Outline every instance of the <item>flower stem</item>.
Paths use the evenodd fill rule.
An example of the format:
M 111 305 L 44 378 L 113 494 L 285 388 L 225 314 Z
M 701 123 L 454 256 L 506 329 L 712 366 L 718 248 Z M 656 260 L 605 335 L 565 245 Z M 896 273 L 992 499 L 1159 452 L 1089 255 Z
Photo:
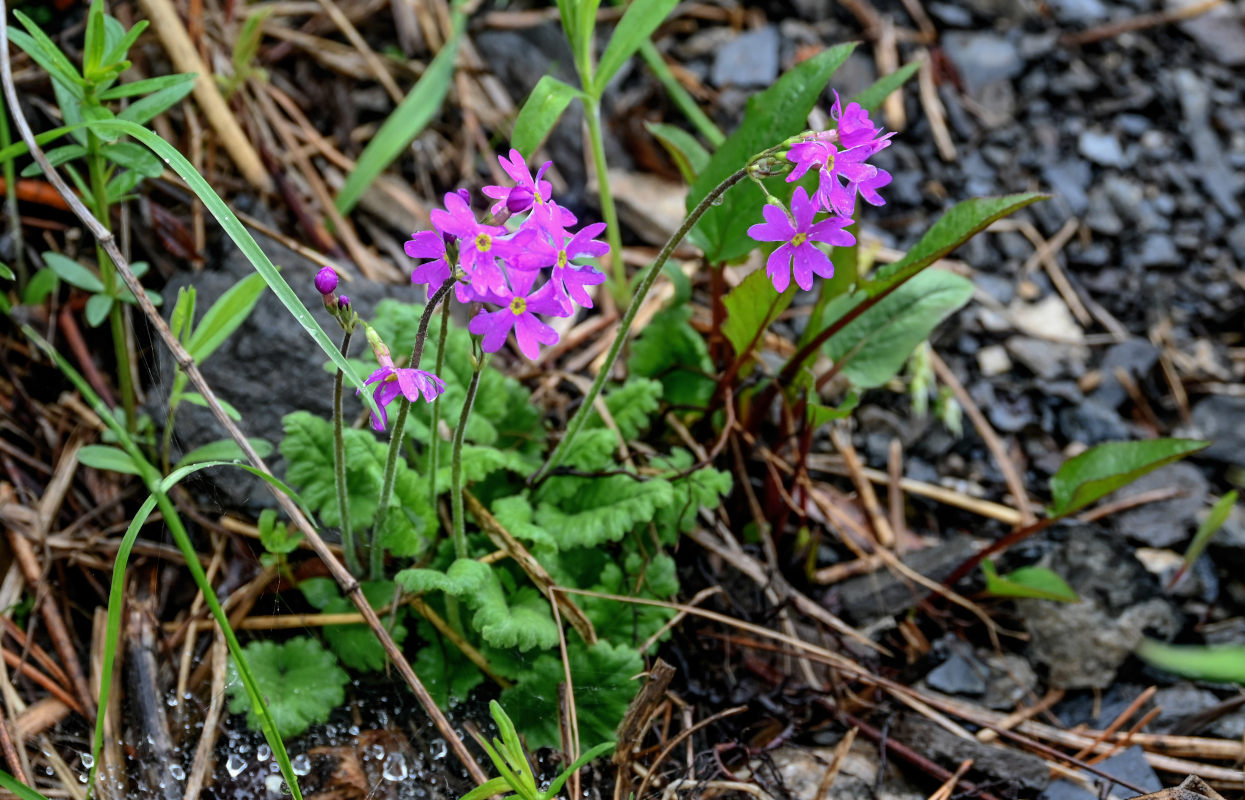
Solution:
M 671 254 L 704 214 L 725 192 L 749 174 L 750 168 L 746 166 L 729 176 L 703 198 L 699 204 L 689 213 L 679 228 L 666 243 L 654 261 L 641 276 L 636 292 L 626 310 L 607 356 L 593 383 L 567 426 L 566 432 L 545 463 L 529 480 L 529 484 L 535 484 L 551 470 L 557 467 L 569 452 L 571 444 L 593 411 L 594 404 L 613 368 L 627 339 L 627 335 L 644 300 Z
M 405 425 L 411 403 L 403 396 L 399 402 L 399 407 L 390 441 L 381 491 L 370 543 L 370 570 L 372 580 L 383 580 L 384 552 L 379 543 L 387 517 L 397 470 L 397 464 L 402 447 Z M 418 369 L 422 355 L 432 314 L 438 304 L 449 293 L 455 278 L 451 275 L 429 299 L 422 313 L 408 368 Z
M 441 405 L 440 394 L 433 401 L 430 428 L 429 457 L 428 464 L 430 507 L 435 512 L 437 505 L 437 488 L 436 475 L 439 463 L 439 451 L 440 437 L 439 430 Z M 448 335 L 450 313 L 448 303 L 443 303 L 442 308 L 442 316 L 438 344 L 435 373 L 440 376 L 444 364 L 445 348 Z
M 588 95 L 585 99 L 585 112 L 590 143 L 598 185 L 599 201 L 610 247 L 610 287 L 618 306 L 626 305 L 631 295 L 621 250 L 622 244 L 617 212 L 610 186 L 601 124 L 599 99 Z
M 482 370 L 485 364 L 486 358 L 482 352 L 476 359 L 476 366 L 468 386 L 466 396 L 458 424 L 455 430 L 452 447 L 451 474 L 452 485 L 451 490 L 453 530 L 453 541 L 457 558 L 466 558 L 468 550 L 465 529 L 462 489 L 462 464 L 461 453 L 465 436 L 465 431 L 474 403 Z
M 339 369 L 335 374 L 333 406 L 334 450 L 334 466 L 336 490 L 342 545 L 347 567 L 353 576 L 362 576 L 362 566 L 359 560 L 357 548 L 350 518 L 347 496 L 344 446 L 343 417 L 343 372 Z M 340 350 L 343 357 L 347 356 L 353 332 L 346 330 L 343 335 Z

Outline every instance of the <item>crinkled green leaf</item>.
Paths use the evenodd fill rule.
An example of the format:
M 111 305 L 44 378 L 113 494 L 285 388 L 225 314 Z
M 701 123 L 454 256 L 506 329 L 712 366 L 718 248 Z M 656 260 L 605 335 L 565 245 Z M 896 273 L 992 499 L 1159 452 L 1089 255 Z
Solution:
M 677 542 L 678 534 L 690 531 L 695 525 L 701 508 L 714 509 L 720 504 L 721 498 L 729 495 L 732 487 L 732 478 L 730 473 L 706 466 L 671 481 L 674 497 L 671 503 L 658 511 L 656 518 L 658 535 L 663 543 L 672 546 Z M 669 456 L 653 458 L 653 466 L 682 473 L 693 465 L 694 461 L 691 453 L 681 448 L 675 448 Z
M 422 620 L 416 624 L 416 632 L 425 643 L 418 650 L 412 666 L 439 707 L 448 710 L 452 698 L 464 701 L 473 689 L 484 681 L 484 674 L 452 644 L 448 642 L 427 622 Z
M 332 654 L 312 638 L 297 637 L 281 643 L 266 641 L 253 642 L 244 649 L 245 657 L 262 695 L 266 700 L 280 736 L 286 738 L 299 735 L 312 724 L 326 722 L 333 709 L 345 702 L 344 688 L 349 679 Z M 246 712 L 249 727 L 258 731 L 259 721 L 238 675 L 236 666 L 231 658 L 229 663 L 227 689 L 230 695 L 229 709 L 231 713 Z
M 568 640 L 568 653 L 576 703 L 579 732 L 582 742 L 614 741 L 616 727 L 620 723 L 629 703 L 639 688 L 635 678 L 643 669 L 643 658 L 632 648 L 603 641 L 587 647 L 576 637 Z M 559 741 L 557 701 L 559 684 L 565 682 L 563 667 L 560 659 L 550 654 L 542 654 L 523 673 L 516 685 L 502 693 L 501 702 L 510 714 L 517 728 L 525 734 L 529 748 L 556 747 Z
M 1208 442 L 1197 440 L 1167 438 L 1132 442 L 1110 442 L 1098 445 L 1065 462 L 1050 480 L 1053 504 L 1051 515 L 1057 517 L 1066 516 L 1160 467 L 1181 459 L 1208 446 Z
M 566 467 L 587 472 L 611 469 L 615 464 L 615 453 L 619 447 L 618 439 L 614 432 L 606 428 L 584 429 L 575 439 L 563 462 Z
M 605 404 L 618 429 L 618 434 L 625 441 L 632 441 L 644 430 L 648 428 L 651 415 L 659 408 L 663 386 L 658 381 L 632 376 L 623 386 L 614 388 L 605 395 Z M 584 429 L 599 428 L 605 426 L 600 414 L 594 413 L 588 418 Z
M 535 553 L 545 552 L 557 549 L 558 543 L 550 533 L 533 522 L 534 510 L 526 493 L 493 500 L 490 510 L 499 523 L 518 539 L 528 544 Z
M 618 541 L 636 525 L 651 521 L 658 510 L 672 505 L 676 495 L 669 481 L 657 478 L 639 480 L 623 475 L 612 475 L 601 477 L 584 477 L 561 475 L 549 478 L 540 488 L 537 494 L 538 505 L 534 521 L 552 534 L 562 548 L 598 546 L 608 541 Z
M 690 324 L 692 309 L 689 303 L 670 307 L 657 313 L 632 344 L 627 366 L 629 374 L 658 379 L 661 383 L 664 400 L 673 407 L 702 407 L 707 404 L 715 388 L 715 382 L 710 376 L 713 366 L 704 338 Z

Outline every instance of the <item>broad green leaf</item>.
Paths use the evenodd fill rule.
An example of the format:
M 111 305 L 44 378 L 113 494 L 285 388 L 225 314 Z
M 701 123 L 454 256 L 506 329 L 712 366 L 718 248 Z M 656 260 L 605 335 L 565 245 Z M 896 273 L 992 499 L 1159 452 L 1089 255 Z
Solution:
M 898 89 L 917 72 L 920 66 L 920 61 L 912 61 L 895 71 L 879 79 L 869 87 L 851 98 L 850 102 L 858 103 L 867 110 L 871 111 L 875 109 L 894 91 Z
M 403 100 L 381 126 L 364 149 L 337 196 L 335 203 L 339 213 L 348 214 L 371 184 L 423 130 L 439 111 L 451 81 L 456 54 L 465 24 L 465 16 L 459 12 L 453 12 L 453 33 Z
M 100 470 L 105 470 L 128 474 L 141 475 L 140 471 L 129 454 L 118 448 L 105 445 L 85 445 L 79 452 L 78 458 L 83 465 Z
M 98 124 L 110 122 L 118 118 L 110 109 L 95 102 L 84 102 L 81 106 L 80 111 L 82 118 L 87 124 L 87 128 L 95 133 L 102 141 L 109 142 L 116 141 L 120 137 L 115 131 L 107 128 L 100 128 Z
M 771 87 L 749 98 L 742 124 L 718 149 L 689 191 L 686 209 L 691 210 L 725 179 L 748 163 L 755 155 L 806 129 L 808 115 L 834 72 L 849 56 L 855 47 L 854 42 L 833 47 L 793 67 Z M 750 181 L 744 181 L 726 193 L 719 204 L 708 209 L 690 236 L 692 242 L 701 248 L 710 262 L 717 263 L 738 259 L 758 245 L 746 235 L 750 224 L 762 221 L 761 208 L 765 201 L 764 193 Z M 780 181 L 775 182 L 771 190 L 780 196 L 789 195 L 793 185 Z
M 357 624 L 328 626 L 324 628 L 325 639 L 343 665 L 357 671 L 379 671 L 384 669 L 388 659 L 382 644 L 367 624 Z M 396 587 L 392 581 L 366 581 L 361 583 L 361 589 L 372 608 L 379 612 L 392 603 Z M 396 622 L 390 627 L 391 613 L 385 613 L 381 620 L 399 646 L 405 641 L 408 631 L 402 622 L 403 614 L 399 613 Z M 329 601 L 321 610 L 325 613 L 346 613 L 356 610 L 351 600 L 339 596 Z
M 63 280 L 68 283 L 89 292 L 96 293 L 103 292 L 105 288 L 99 277 L 93 272 L 75 260 L 61 254 L 49 251 L 43 254 L 45 264 Z
M 516 119 L 511 138 L 511 146 L 528 158 L 545 139 L 572 100 L 584 96 L 581 91 L 550 75 L 545 75 L 538 82 L 525 102 Z
M 1138 656 L 1155 667 L 1171 673 L 1196 680 L 1245 684 L 1245 645 L 1222 645 L 1210 646 L 1174 645 L 1146 638 L 1136 650 Z
M 6 264 L 0 262 L 0 279 L 8 280 L 10 281 L 15 280 L 15 275 L 11 268 Z
M 195 74 L 186 74 L 178 77 L 183 78 L 182 82 L 173 84 L 160 89 L 135 102 L 120 112 L 117 116 L 121 119 L 142 125 L 182 100 L 193 88 Z
M 1080 601 L 1079 597 L 1061 577 L 1048 568 L 1037 566 L 1022 567 L 1000 577 L 991 559 L 986 559 L 980 564 L 986 580 L 986 593 L 998 597 L 1015 597 L 1045 599 L 1059 602 L 1076 603 Z
M 286 523 L 276 520 L 276 511 L 271 508 L 265 508 L 260 514 L 257 524 L 261 544 L 268 553 L 287 555 L 295 551 L 303 538 L 301 531 L 291 529 Z
M 755 347 L 766 329 L 790 304 L 799 288 L 793 282 L 782 295 L 777 292 L 764 269 L 759 269 L 750 274 L 724 297 L 722 302 L 726 310 L 726 318 L 721 329 L 723 334 L 733 346 L 737 357 L 741 357 Z
M 1210 540 L 1227 520 L 1238 498 L 1238 491 L 1230 490 L 1216 502 L 1207 516 L 1199 526 L 1183 558 L 1184 569 L 1191 566 L 1205 549 Z
M 687 131 L 669 124 L 648 122 L 645 127 L 661 143 L 674 161 L 684 179 L 689 185 L 695 182 L 697 176 L 707 165 L 711 157 L 708 151 Z
M 76 144 L 63 146 L 46 151 L 45 155 L 51 166 L 55 167 L 74 159 L 84 157 L 87 151 L 84 146 Z M 37 162 L 33 162 L 23 168 L 20 174 L 23 177 L 30 177 L 43 174 L 43 167 Z
M 114 205 L 130 197 L 133 192 L 144 178 L 143 174 L 134 170 L 121 170 L 107 183 L 106 191 L 108 205 Z
M 265 288 L 264 278 L 258 274 L 251 274 L 240 280 L 218 298 L 206 312 L 190 336 L 187 345 L 188 352 L 199 364 L 205 360 L 243 323 L 254 307 Z
M 903 258 L 878 270 L 876 279 L 865 282 L 863 289 L 868 295 L 873 296 L 909 278 L 939 259 L 949 254 L 978 232 L 983 230 L 995 221 L 1009 215 L 1038 200 L 1045 199 L 1046 194 L 1029 193 L 993 198 L 976 198 L 961 202 L 945 213 L 907 253 Z
M 85 308 L 85 317 L 88 324 L 92 328 L 97 327 L 107 319 L 114 302 L 114 297 L 101 293 L 95 294 L 88 298 Z
M 56 273 L 48 267 L 37 271 L 28 282 L 22 293 L 22 305 L 39 305 L 53 292 L 58 288 L 60 280 Z
M 177 463 L 177 467 L 208 461 L 245 460 L 245 456 L 237 443 L 231 439 L 222 439 L 196 448 L 182 456 Z M 248 437 L 247 441 L 260 457 L 266 457 L 273 452 L 273 445 L 266 440 Z
M 1054 517 L 1064 517 L 1076 511 L 1160 467 L 1181 459 L 1208 446 L 1206 441 L 1170 438 L 1131 442 L 1109 442 L 1096 446 L 1065 462 L 1050 480 L 1053 505 L 1049 513 Z
M 702 407 L 709 402 L 715 387 L 715 381 L 709 376 L 713 371 L 713 365 L 704 338 L 691 325 L 692 308 L 689 303 L 673 306 L 657 313 L 632 344 L 627 364 L 628 374 L 660 379 L 662 386 L 662 395 L 666 402 L 675 407 Z
M 120 166 L 136 171 L 145 177 L 152 178 L 159 177 L 163 172 L 163 163 L 145 147 L 133 142 L 120 141 L 101 147 L 101 152 L 107 159 Z
M 915 347 L 925 340 L 937 325 L 971 298 L 974 289 L 971 281 L 944 270 L 927 270 L 916 275 L 847 325 L 827 341 L 823 349 L 827 356 L 839 365 L 842 373 L 859 389 L 881 386 L 897 374 Z M 825 319 L 830 324 L 865 299 L 863 292 L 837 298 L 826 310 Z
M 185 84 L 192 84 L 197 75 L 191 73 L 161 76 L 137 81 L 120 85 L 98 95 L 100 100 L 112 100 L 146 94 Z
M 84 81 L 73 65 L 60 49 L 38 26 L 19 10 L 14 10 L 14 15 L 30 33 L 25 33 L 9 25 L 8 34 L 11 41 L 30 56 L 35 62 L 45 69 L 54 80 L 79 100 L 85 97 Z
M 678 0 L 632 0 L 614 31 L 597 64 L 593 77 L 593 90 L 596 96 L 600 97 L 608 83 L 622 66 L 635 52 L 642 42 L 646 41 L 671 12 Z
M 208 408 L 209 406 L 203 395 L 197 392 L 186 392 L 181 395 L 182 400 L 201 407 Z M 234 421 L 241 421 L 242 417 L 239 411 L 228 402 L 218 397 L 217 400 L 226 414 Z
M 278 644 L 270 641 L 256 641 L 244 648 L 245 658 L 276 725 L 277 733 L 284 738 L 297 736 L 312 724 L 327 721 L 332 711 L 345 701 L 344 687 L 349 680 L 348 676 L 337 664 L 336 659 L 315 640 L 308 637 L 297 637 Z M 249 696 L 243 691 L 235 659 L 229 660 L 227 689 L 230 695 L 229 709 L 231 713 L 247 712 L 248 725 L 254 730 L 260 726 Z

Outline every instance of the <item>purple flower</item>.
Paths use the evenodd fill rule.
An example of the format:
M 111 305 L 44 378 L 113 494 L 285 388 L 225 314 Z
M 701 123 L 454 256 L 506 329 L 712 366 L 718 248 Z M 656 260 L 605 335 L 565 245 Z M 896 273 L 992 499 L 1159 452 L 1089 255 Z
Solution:
M 882 129 L 874 126 L 867 112 L 859 103 L 851 102 L 844 109 L 837 91 L 835 91 L 835 101 L 832 107 L 831 116 L 837 123 L 838 140 L 846 150 L 865 144 L 876 144 L 875 152 L 889 145 L 889 140 L 893 133 L 880 136 Z
M 324 266 L 316 275 L 314 279 L 314 283 L 317 290 L 322 295 L 327 296 L 333 293 L 337 287 L 339 279 L 336 271 L 331 266 Z
M 543 203 L 551 198 L 552 184 L 542 178 L 552 162 L 545 162 L 539 169 L 534 179 L 521 153 L 512 147 L 509 153 L 509 160 L 504 156 L 499 156 L 498 160 L 506 174 L 516 183 L 514 187 L 491 185 L 483 187 L 482 192 L 487 196 L 497 201 L 490 209 L 490 213 L 498 216 L 504 207 L 514 215 L 528 210 L 536 203 Z
M 593 308 L 593 302 L 585 287 L 598 285 L 606 280 L 606 276 L 591 266 L 574 264 L 573 259 L 580 257 L 598 257 L 609 252 L 609 244 L 595 240 L 606 228 L 605 223 L 589 224 L 571 237 L 561 226 L 549 220 L 549 227 L 545 229 L 548 239 L 541 237 L 527 244 L 522 254 L 515 259 L 515 266 L 524 269 L 537 269 L 545 267 L 553 267 L 551 282 L 567 313 L 573 312 L 572 301 L 584 308 Z
M 381 358 L 381 366 L 364 381 L 368 385 L 377 383 L 373 396 L 381 412 L 381 416 L 372 415 L 372 426 L 377 432 L 385 430 L 387 422 L 386 406 L 401 394 L 410 402 L 417 402 L 421 396 L 427 402 L 431 402 L 445 390 L 445 383 L 432 373 L 423 370 L 404 368 L 395 368 L 391 359 L 386 356 Z
M 833 143 L 819 140 L 796 143 L 789 150 L 788 159 L 796 163 L 796 167 L 787 178 L 787 182 L 797 181 L 810 169 L 815 166 L 819 172 L 819 185 L 814 196 L 819 206 L 826 211 L 850 218 L 854 212 L 857 187 L 865 182 L 874 180 L 879 172 L 877 168 L 863 162 L 874 152 L 872 144 L 864 144 L 848 150 L 839 151 Z
M 792 275 L 800 288 L 807 291 L 812 288 L 814 274 L 824 278 L 833 277 L 833 265 L 828 256 L 812 243 L 820 242 L 834 246 L 848 246 L 855 243 L 854 235 L 842 229 L 852 221 L 846 217 L 832 217 L 814 224 L 813 220 L 818 210 L 803 187 L 797 187 L 792 199 L 790 216 L 780 207 L 768 203 L 762 209 L 767 223 L 751 225 L 747 234 L 756 241 L 783 242 L 770 256 L 767 262 L 767 272 L 776 291 L 783 292 L 788 288 Z
M 478 294 L 501 291 L 505 286 L 505 277 L 497 265 L 497 258 L 506 259 L 513 255 L 516 249 L 512 243 L 502 238 L 506 233 L 506 228 L 482 224 L 477 221 L 467 202 L 458 193 L 446 193 L 445 198 L 445 209 L 435 209 L 430 212 L 431 222 L 441 234 L 448 234 L 459 240 L 459 263 L 467 274 L 473 289 Z M 421 247 L 422 252 L 429 251 Z
M 445 237 L 441 234 L 434 231 L 421 231 L 413 234 L 411 239 L 404 243 L 405 254 L 414 259 L 432 259 L 416 267 L 412 274 L 412 282 L 416 284 L 424 284 L 430 287 L 439 287 L 452 273 L 448 260 Z
M 538 270 L 515 269 L 510 271 L 510 279 L 513 289 L 508 288 L 487 297 L 486 302 L 503 306 L 499 311 L 482 311 L 469 322 L 468 329 L 471 333 L 484 336 L 482 345 L 484 352 L 495 352 L 501 348 L 513 328 L 517 344 L 524 356 L 533 361 L 539 358 L 541 344 L 554 345 L 559 339 L 555 329 L 537 319 L 536 314 L 561 317 L 568 315 L 551 281 L 532 292 L 532 286 L 539 274 Z

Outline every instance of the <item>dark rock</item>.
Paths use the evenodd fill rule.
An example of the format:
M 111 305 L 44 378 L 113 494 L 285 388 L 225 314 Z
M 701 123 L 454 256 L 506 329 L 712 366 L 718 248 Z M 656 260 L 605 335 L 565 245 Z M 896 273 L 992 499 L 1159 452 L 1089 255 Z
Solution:
M 1228 234 L 1228 242 L 1234 254 L 1239 262 L 1245 263 L 1245 222 L 1240 222 L 1235 225 Z
M 1184 462 L 1168 465 L 1140 478 L 1117 492 L 1115 496 L 1119 498 L 1136 496 L 1146 492 L 1173 487 L 1180 488 L 1182 495 L 1171 499 L 1146 504 L 1118 513 L 1113 519 L 1117 530 L 1123 535 L 1156 548 L 1172 546 L 1185 540 L 1197 521 L 1196 516 L 1205 503 L 1209 487 L 1206 479 L 1197 467 Z
M 1195 172 L 1208 193 L 1227 216 L 1235 218 L 1240 216 L 1240 207 L 1235 198 L 1241 186 L 1241 176 L 1227 165 L 1221 145 L 1210 120 L 1210 90 L 1206 82 L 1189 69 L 1176 70 L 1174 77 L 1184 119 L 1184 131 L 1191 145 L 1197 162 Z
M 1014 286 L 1011 280 L 994 274 L 982 272 L 975 275 L 973 279 L 977 288 L 1003 305 L 1010 303 L 1014 297 Z
M 966 8 L 958 4 L 943 2 L 932 2 L 928 4 L 927 9 L 932 17 L 947 26 L 951 27 L 968 28 L 973 26 L 973 20 L 971 12 Z
M 1011 336 L 1004 343 L 1010 355 L 1040 378 L 1053 379 L 1066 374 L 1079 375 L 1083 373 L 1088 352 L 1084 345 L 1056 342 L 1025 336 Z
M 1219 704 L 1219 699 L 1214 693 L 1189 683 L 1182 682 L 1172 686 L 1159 689 L 1152 699 L 1153 705 L 1162 709 L 1155 721 L 1156 729 L 1161 732 L 1169 732 L 1175 727 L 1179 726 L 1191 717 Z
M 970 33 L 950 32 L 942 37 L 943 49 L 954 64 L 970 93 L 975 94 L 988 84 L 995 81 L 1010 79 L 1020 74 L 1024 64 L 1017 47 L 1009 38 L 989 33 Z
M 1116 236 L 1124 230 L 1124 223 L 1117 214 L 1113 204 L 1108 197 L 1104 189 L 1096 187 L 1089 192 L 1089 206 L 1085 221 L 1091 230 L 1109 236 Z
M 782 42 L 776 26 L 768 25 L 757 29 L 740 34 L 717 50 L 711 73 L 711 80 L 718 88 L 730 85 L 740 87 L 764 87 L 774 82 L 779 72 L 779 49 Z
M 1127 167 L 1129 163 L 1118 137 L 1114 134 L 1087 130 L 1078 137 L 1078 150 L 1082 156 L 1103 166 L 1114 167 Z
M 1239 466 L 1245 466 L 1245 398 L 1212 395 L 1198 402 L 1192 409 L 1192 424 L 1196 436 L 1211 441 L 1211 445 L 1201 452 L 1202 456 Z
M 1090 23 L 1104 21 L 1110 16 L 1108 7 L 1100 0 L 1052 0 L 1051 7 L 1057 20 L 1063 23 Z
M 1194 40 L 1207 56 L 1226 66 L 1235 67 L 1245 65 L 1245 23 L 1238 8 L 1228 5 L 1213 8 L 1190 19 L 1183 20 L 1179 25 L 1180 29 Z M 1167 4 L 1169 8 L 1184 8 L 1192 3 L 1186 0 L 1170 0 Z
M 1013 710 L 1021 700 L 1032 693 L 1037 685 L 1037 676 L 1027 660 L 1016 653 L 988 653 L 983 656 L 989 671 L 989 676 L 985 696 L 981 701 L 986 707 L 998 710 Z
M 1245 569 L 1245 506 L 1238 502 L 1230 511 L 1223 525 L 1211 539 L 1208 549 L 1215 560 L 1238 574 Z M 1242 624 L 1241 639 L 1245 640 L 1245 624 Z
M 896 739 L 914 747 L 925 756 L 947 768 L 953 770 L 969 758 L 973 761 L 971 772 L 1012 786 L 1014 790 L 1034 792 L 1044 789 L 1049 783 L 1049 769 L 1041 758 L 1017 749 L 982 743 L 974 739 L 965 739 L 946 730 L 933 721 L 911 713 L 902 713 L 890 732 Z
M 1127 424 L 1116 411 L 1091 399 L 1073 406 L 1066 407 L 1059 412 L 1059 423 L 1060 431 L 1069 442 L 1075 442 L 1090 446 L 1105 442 L 1131 439 L 1131 432 Z
M 1105 177 L 1101 184 L 1107 196 L 1113 204 L 1117 213 L 1137 230 L 1146 231 L 1163 227 L 1163 223 L 1145 200 L 1143 187 L 1133 179 L 1113 174 Z
M 1032 638 L 1028 652 L 1032 660 L 1048 669 L 1050 686 L 1064 688 L 1105 688 L 1113 683 L 1116 671 L 1145 635 L 1168 638 L 1180 628 L 1179 614 L 1164 597 L 1155 579 L 1134 556 L 1127 544 L 1105 535 L 1100 527 L 1081 524 L 1057 525 L 1054 535 L 1064 540 L 1038 562 L 1061 576 L 1080 597 L 1080 603 L 1070 604 L 1030 599 L 1016 600 L 1017 610 Z
M 857 624 L 864 624 L 899 613 L 912 606 L 927 593 L 926 589 L 888 571 L 880 571 L 872 574 L 859 576 L 846 580 L 834 587 L 844 617 Z M 914 551 L 902 559 L 905 564 L 917 572 L 935 581 L 942 581 L 977 549 L 973 537 L 952 536 L 937 546 Z
M 1092 178 L 1092 170 L 1087 162 L 1077 159 L 1066 159 L 1043 168 L 1042 176 L 1052 191 L 1066 202 L 1069 214 L 1078 216 L 1086 212 L 1089 201 L 1087 190 Z
M 1143 241 L 1137 257 L 1140 264 L 1145 267 L 1175 267 L 1185 265 L 1186 261 L 1180 254 L 1172 238 L 1163 234 L 1152 234 Z
M 1108 758 L 1096 765 L 1099 770 L 1148 793 L 1157 792 L 1162 788 L 1162 784 L 1146 760 L 1144 751 L 1138 746 L 1132 746 L 1126 750 Z M 1052 782 L 1040 796 L 1040 800 L 1095 800 L 1102 796 L 1131 797 L 1137 793 L 1129 787 L 1113 782 L 1109 786 L 1102 786 L 1106 781 L 1097 773 L 1081 772 L 1098 789 L 1092 792 L 1072 781 L 1060 780 Z
M 974 657 L 970 647 L 961 642 L 951 641 L 949 657 L 945 661 L 926 675 L 925 681 L 931 688 L 948 694 L 978 696 L 984 694 L 987 688 L 986 677 L 989 672 L 988 668 Z
M 1128 394 L 1116 375 L 1116 370 L 1121 369 L 1134 380 L 1143 381 L 1158 362 L 1159 351 L 1150 341 L 1140 338 L 1132 338 L 1111 346 L 1106 353 L 1099 367 L 1102 379 L 1100 384 L 1092 396 L 1094 401 L 1108 408 L 1117 408 L 1128 398 Z

